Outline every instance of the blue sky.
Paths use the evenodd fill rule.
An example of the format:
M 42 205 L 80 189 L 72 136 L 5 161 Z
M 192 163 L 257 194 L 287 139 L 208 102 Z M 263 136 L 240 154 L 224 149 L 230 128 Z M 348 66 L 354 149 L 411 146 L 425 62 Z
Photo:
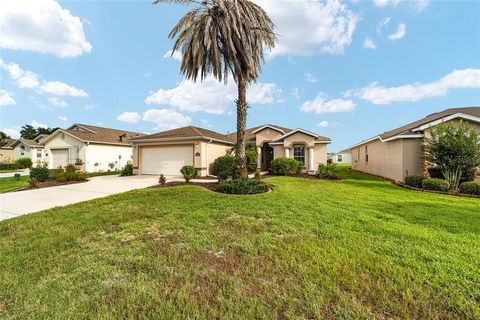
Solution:
M 330 137 L 333 141 L 329 151 L 337 151 L 364 139 L 427 115 L 450 107 L 480 105 L 480 1 L 435 1 L 403 2 L 395 0 L 357 1 L 280 1 L 256 0 L 270 15 L 276 24 L 279 37 L 277 48 L 268 56 L 257 84 L 249 88 L 248 98 L 251 106 L 248 116 L 248 127 L 270 122 L 292 128 L 300 127 Z M 13 2 L 0 4 L 0 51 L 1 65 L 0 94 L 1 130 L 15 136 L 22 124 L 29 124 L 66 127 L 74 123 L 83 123 L 150 133 L 189 124 L 205 127 L 221 132 L 235 131 L 234 103 L 236 88 L 232 81 L 226 86 L 209 78 L 201 85 L 184 81 L 179 72 L 180 61 L 165 54 L 173 45 L 167 34 L 187 8 L 172 5 L 153 5 L 146 1 L 59 1 Z

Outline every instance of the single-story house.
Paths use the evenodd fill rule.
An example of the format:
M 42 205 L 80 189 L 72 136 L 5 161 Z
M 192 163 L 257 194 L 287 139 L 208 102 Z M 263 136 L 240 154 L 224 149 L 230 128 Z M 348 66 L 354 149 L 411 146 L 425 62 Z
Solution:
M 4 163 L 13 162 L 14 160 L 14 153 L 13 148 L 11 145 L 17 140 L 13 139 L 5 139 L 2 146 L 0 146 L 0 162 L 6 162 Z
M 332 162 L 338 164 L 351 164 L 352 162 L 352 156 L 351 151 L 350 149 L 346 149 L 332 154 Z
M 215 159 L 226 154 L 234 146 L 236 139 L 236 133 L 224 134 L 202 128 L 190 126 L 179 128 L 130 139 L 133 146 L 133 158 L 134 170 L 136 174 L 152 174 L 179 175 L 181 167 L 185 165 L 191 165 L 199 169 L 201 177 L 213 174 L 212 166 Z M 304 163 L 306 172 L 315 173 L 319 163 L 326 163 L 327 153 L 327 146 L 332 140 L 302 129 L 290 129 L 270 124 L 246 129 L 246 139 L 256 142 L 258 154 L 258 170 L 269 170 L 272 159 L 284 156 L 294 158 Z
M 81 170 L 88 172 L 94 172 L 121 169 L 126 163 L 132 159 L 132 147 L 127 139 L 143 136 L 139 133 L 84 124 L 75 124 L 66 129 L 58 129 L 50 135 L 39 141 L 44 145 L 45 155 L 45 160 L 48 164 L 48 168 L 54 168 L 63 167 L 68 164 L 81 163 Z
M 424 138 L 430 136 L 430 129 L 434 129 L 438 124 L 451 122 L 457 123 L 461 120 L 469 126 L 480 132 L 480 107 L 467 107 L 463 108 L 455 108 L 449 109 L 429 115 L 424 118 L 395 129 L 385 132 L 367 140 L 361 142 L 351 147 L 353 169 L 380 176 L 394 180 L 403 181 L 407 175 L 421 175 L 428 176 L 428 169 L 431 165 L 425 159 L 423 143 Z
M 27 157 L 31 159 L 34 167 L 40 162 L 43 163 L 45 156 L 44 147 L 40 140 L 47 136 L 45 135 L 40 135 L 32 139 L 24 139 L 22 138 L 18 139 L 11 144 L 11 146 L 13 149 L 13 160 L 18 160 L 16 159 Z

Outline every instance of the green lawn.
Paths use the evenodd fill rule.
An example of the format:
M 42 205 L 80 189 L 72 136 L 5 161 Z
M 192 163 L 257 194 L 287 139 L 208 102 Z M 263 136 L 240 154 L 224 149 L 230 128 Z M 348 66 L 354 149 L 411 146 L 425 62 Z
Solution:
M 4 170 L 0 170 L 0 173 L 8 173 L 22 171 L 20 170 L 12 170 L 2 169 Z
M 11 191 L 22 188 L 28 185 L 27 181 L 29 180 L 29 176 L 21 176 L 19 181 L 15 181 L 13 177 L 4 178 L 0 178 L 0 193 L 3 193 Z
M 260 319 L 264 318 L 313 319 L 317 318 L 364 319 L 411 318 L 480 319 L 480 200 L 409 191 L 371 177 L 342 169 L 343 181 L 322 181 L 283 177 L 274 177 L 266 180 L 278 186 L 272 193 L 254 196 L 233 196 L 217 194 L 195 186 L 138 190 L 106 198 L 46 211 L 0 222 L 0 319 L 55 318 Z

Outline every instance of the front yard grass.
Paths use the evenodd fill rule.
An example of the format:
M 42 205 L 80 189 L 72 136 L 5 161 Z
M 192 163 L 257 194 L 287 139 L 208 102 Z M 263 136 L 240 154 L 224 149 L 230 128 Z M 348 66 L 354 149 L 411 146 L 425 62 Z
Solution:
M 265 319 L 270 318 L 313 319 L 317 318 L 364 319 L 409 318 L 480 319 L 480 200 L 409 191 L 366 175 L 341 169 L 342 181 L 328 181 L 283 177 L 267 178 L 267 182 L 277 185 L 273 192 L 252 196 L 235 196 L 219 194 L 194 186 L 137 190 L 122 194 L 24 216 L 0 222 L 0 319 L 53 318 Z
M 0 179 L 0 193 L 3 193 L 20 189 L 27 186 L 28 184 L 29 177 L 27 176 L 21 176 L 19 180 L 15 181 L 13 177 L 1 178 Z
M 0 173 L 6 173 L 17 172 L 22 171 L 18 169 L 18 170 L 3 169 L 1 171 L 0 169 Z

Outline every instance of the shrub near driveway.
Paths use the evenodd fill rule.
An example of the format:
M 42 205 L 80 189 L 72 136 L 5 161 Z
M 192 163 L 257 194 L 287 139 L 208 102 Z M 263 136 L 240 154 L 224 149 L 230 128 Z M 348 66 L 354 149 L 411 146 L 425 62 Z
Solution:
M 49 177 L 49 168 L 37 167 L 35 168 L 31 168 L 30 171 L 30 178 L 38 180 L 36 181 L 38 182 L 42 182 L 46 181 Z
M 461 184 L 460 183 L 459 190 L 460 192 L 466 194 L 476 195 L 480 195 L 480 182 L 476 182 L 472 181 L 470 182 L 465 182 Z
M 405 177 L 405 183 L 406 185 L 418 188 L 423 188 L 423 180 L 425 180 L 427 178 L 419 175 L 411 175 L 413 176 L 409 176 Z
M 228 194 L 240 194 L 244 195 L 253 194 L 266 193 L 269 189 L 267 184 L 261 180 L 255 179 L 235 179 L 220 183 L 220 184 L 217 190 L 218 192 Z
M 293 175 L 299 172 L 300 172 L 303 167 L 302 163 L 292 158 L 283 157 L 279 157 L 272 160 L 270 167 L 270 171 L 274 174 L 279 175 Z
M 424 189 L 436 191 L 448 192 L 450 188 L 448 181 L 434 178 L 435 179 L 425 179 L 422 181 L 422 185 Z

